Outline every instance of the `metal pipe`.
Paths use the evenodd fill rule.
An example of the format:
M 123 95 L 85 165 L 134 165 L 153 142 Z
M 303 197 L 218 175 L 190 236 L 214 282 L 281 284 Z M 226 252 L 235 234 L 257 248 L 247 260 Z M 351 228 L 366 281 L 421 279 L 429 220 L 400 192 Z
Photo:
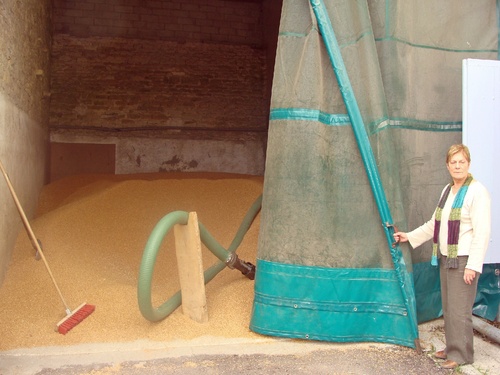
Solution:
M 485 322 L 481 319 L 475 316 L 472 316 L 472 318 L 473 328 L 490 339 L 498 344 L 500 344 L 500 329 L 499 329 L 492 325 Z

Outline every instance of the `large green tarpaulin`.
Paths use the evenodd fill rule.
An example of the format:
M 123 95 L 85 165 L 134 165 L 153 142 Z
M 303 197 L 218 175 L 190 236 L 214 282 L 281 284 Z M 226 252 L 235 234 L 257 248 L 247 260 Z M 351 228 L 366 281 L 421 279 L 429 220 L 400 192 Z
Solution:
M 417 323 L 437 317 L 441 314 L 438 270 L 430 266 L 430 243 L 411 251 L 408 246 L 390 245 L 393 223 L 405 230 L 414 228 L 430 218 L 442 188 L 449 178 L 444 159 L 449 145 L 461 142 L 461 105 L 462 59 L 498 59 L 497 1 L 491 0 L 404 0 L 398 1 L 308 0 L 284 0 L 283 4 L 274 75 L 253 311 L 250 327 L 255 332 L 278 336 L 331 341 L 382 341 L 414 347 L 418 338 Z M 494 288 L 485 288 L 487 298 L 499 299 Z

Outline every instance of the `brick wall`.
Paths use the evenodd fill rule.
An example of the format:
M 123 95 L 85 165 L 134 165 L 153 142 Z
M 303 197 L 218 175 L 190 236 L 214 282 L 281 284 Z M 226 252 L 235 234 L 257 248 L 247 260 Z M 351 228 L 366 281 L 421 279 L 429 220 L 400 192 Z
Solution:
M 219 0 L 119 0 L 54 0 L 54 27 L 55 33 L 62 33 L 80 37 L 95 36 L 123 37 L 145 39 L 225 43 L 261 45 L 262 41 L 261 0 L 241 0 L 237 1 Z
M 263 174 L 266 144 L 270 93 L 267 44 L 269 39 L 263 36 L 265 20 L 261 0 L 179 0 L 173 1 L 119 0 L 54 0 L 54 34 L 52 47 L 50 119 L 51 141 L 65 144 L 70 157 L 72 143 L 101 144 L 113 145 L 116 151 L 115 174 L 179 171 L 203 171 L 257 174 Z
M 142 127 L 146 129 L 169 128 L 200 129 L 204 128 L 225 130 L 238 129 L 261 129 L 267 127 L 265 81 L 266 75 L 265 51 L 241 45 L 190 43 L 100 37 L 80 38 L 64 35 L 55 35 L 53 43 L 50 118 L 50 128 L 72 127 L 115 128 L 128 129 Z

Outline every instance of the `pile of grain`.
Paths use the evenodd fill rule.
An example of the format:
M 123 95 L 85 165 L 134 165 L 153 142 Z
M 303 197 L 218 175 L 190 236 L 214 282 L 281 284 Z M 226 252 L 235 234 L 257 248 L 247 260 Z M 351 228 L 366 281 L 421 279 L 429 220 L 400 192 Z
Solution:
M 199 219 L 222 246 L 228 247 L 249 208 L 262 191 L 262 177 L 215 174 L 150 174 L 131 176 L 74 176 L 49 184 L 42 191 L 36 218 L 30 221 L 36 236 L 41 241 L 45 256 L 70 308 L 75 308 L 83 302 L 96 305 L 96 311 L 66 335 L 54 333 L 54 325 L 66 314 L 42 261 L 35 261 L 34 252 L 24 229 L 20 232 L 6 278 L 0 289 L 0 350 L 41 346 L 134 341 L 144 339 L 162 341 L 193 338 L 203 336 L 234 337 L 257 337 L 248 328 L 251 315 L 254 282 L 247 279 L 236 270 L 224 269 L 207 286 L 208 323 L 197 323 L 184 316 L 181 307 L 160 323 L 151 323 L 141 316 L 137 300 L 137 278 L 144 247 L 156 223 L 165 215 L 175 210 L 196 211 Z M 153 303 L 157 306 L 164 302 L 179 289 L 172 230 L 157 260 L 153 282 Z M 258 216 L 237 251 L 243 260 L 255 263 L 259 220 Z M 207 249 L 203 247 L 205 269 L 218 261 Z

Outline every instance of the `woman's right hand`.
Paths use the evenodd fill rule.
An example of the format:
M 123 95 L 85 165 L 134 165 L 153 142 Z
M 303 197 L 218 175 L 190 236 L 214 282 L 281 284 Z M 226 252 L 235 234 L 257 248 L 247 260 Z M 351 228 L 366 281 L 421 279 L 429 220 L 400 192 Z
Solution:
M 404 232 L 395 232 L 393 236 L 395 241 L 398 242 L 407 242 L 408 240 L 407 234 Z

